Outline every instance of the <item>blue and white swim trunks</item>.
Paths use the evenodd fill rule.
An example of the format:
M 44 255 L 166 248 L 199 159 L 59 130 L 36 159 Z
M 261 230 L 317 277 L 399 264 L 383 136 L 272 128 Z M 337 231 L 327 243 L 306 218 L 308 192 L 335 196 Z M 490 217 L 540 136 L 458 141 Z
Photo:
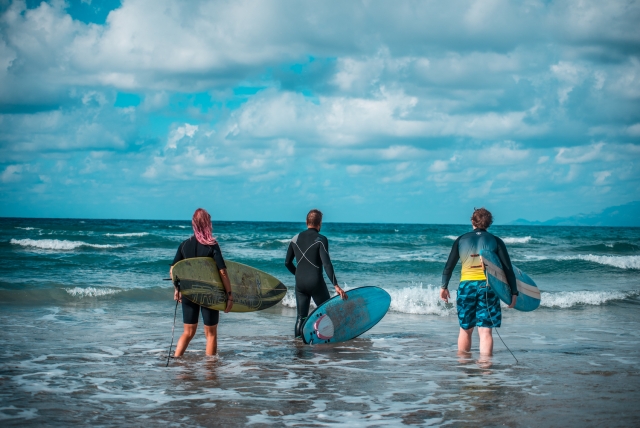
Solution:
M 487 280 L 472 280 L 468 281 L 461 281 L 458 289 L 456 302 L 460 327 L 466 330 L 476 326 L 490 328 L 501 326 L 501 315 L 500 300 L 490 287 L 487 287 Z

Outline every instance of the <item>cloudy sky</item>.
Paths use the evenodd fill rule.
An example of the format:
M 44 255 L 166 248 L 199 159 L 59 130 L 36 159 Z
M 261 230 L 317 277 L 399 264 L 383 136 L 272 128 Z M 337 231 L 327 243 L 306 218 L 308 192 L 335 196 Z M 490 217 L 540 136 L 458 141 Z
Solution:
M 487 206 L 500 224 L 519 218 L 534 220 L 590 212 L 640 199 L 640 5 L 634 1 L 278 1 L 83 0 L 39 2 L 2 0 L 0 6 L 0 216 L 188 219 L 195 208 L 203 206 L 218 220 L 301 220 L 311 207 L 323 209 L 326 221 L 441 223 L 466 223 L 474 206 Z

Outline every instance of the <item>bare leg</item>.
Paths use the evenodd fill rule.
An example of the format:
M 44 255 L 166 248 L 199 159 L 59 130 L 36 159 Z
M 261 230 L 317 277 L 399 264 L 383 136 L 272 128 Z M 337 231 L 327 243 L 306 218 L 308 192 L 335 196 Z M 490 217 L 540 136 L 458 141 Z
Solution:
M 184 324 L 184 331 L 179 340 L 176 346 L 176 351 L 175 349 L 174 357 L 179 357 L 183 355 L 193 337 L 195 336 L 197 329 L 198 324 Z
M 492 330 L 491 328 L 479 327 L 478 330 L 480 341 L 480 354 L 486 356 L 491 356 L 493 351 L 493 345 Z
M 474 329 L 473 327 L 469 329 L 464 329 L 460 328 L 460 331 L 458 341 L 458 353 L 466 353 L 470 352 L 471 345 L 472 341 L 472 334 Z
M 215 355 L 217 352 L 217 325 L 212 326 L 208 326 L 204 325 L 204 330 L 206 338 L 206 355 Z

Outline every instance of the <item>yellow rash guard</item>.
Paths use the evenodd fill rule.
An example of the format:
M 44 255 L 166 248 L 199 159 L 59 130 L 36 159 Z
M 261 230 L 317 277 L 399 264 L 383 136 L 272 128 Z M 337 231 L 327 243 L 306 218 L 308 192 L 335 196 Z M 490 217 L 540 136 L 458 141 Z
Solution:
M 486 280 L 483 267 L 479 253 L 482 250 L 488 250 L 496 253 L 501 263 L 511 289 L 512 294 L 517 295 L 516 280 L 505 244 L 501 239 L 482 229 L 476 229 L 473 231 L 465 234 L 457 238 L 453 245 L 442 276 L 442 288 L 447 288 L 453 271 L 459 259 L 462 261 L 461 281 Z

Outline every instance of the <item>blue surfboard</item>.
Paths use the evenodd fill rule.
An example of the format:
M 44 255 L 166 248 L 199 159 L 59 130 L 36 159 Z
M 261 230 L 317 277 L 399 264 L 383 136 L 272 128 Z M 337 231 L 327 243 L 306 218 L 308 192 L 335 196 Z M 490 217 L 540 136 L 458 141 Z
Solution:
M 391 297 L 386 291 L 378 287 L 366 286 L 347 291 L 348 300 L 342 300 L 338 294 L 318 307 L 308 317 L 303 326 L 302 333 L 303 341 L 308 344 L 333 343 L 341 342 L 353 339 L 366 332 L 378 323 L 385 315 L 390 307 Z
M 502 301 L 511 305 L 511 290 L 508 283 L 500 261 L 497 255 L 491 251 L 481 249 L 480 254 L 484 266 L 488 284 Z M 534 281 L 528 275 L 512 264 L 512 267 L 516 277 L 516 283 L 519 294 L 516 301 L 515 309 L 526 312 L 534 310 L 539 307 L 541 298 L 540 291 Z

